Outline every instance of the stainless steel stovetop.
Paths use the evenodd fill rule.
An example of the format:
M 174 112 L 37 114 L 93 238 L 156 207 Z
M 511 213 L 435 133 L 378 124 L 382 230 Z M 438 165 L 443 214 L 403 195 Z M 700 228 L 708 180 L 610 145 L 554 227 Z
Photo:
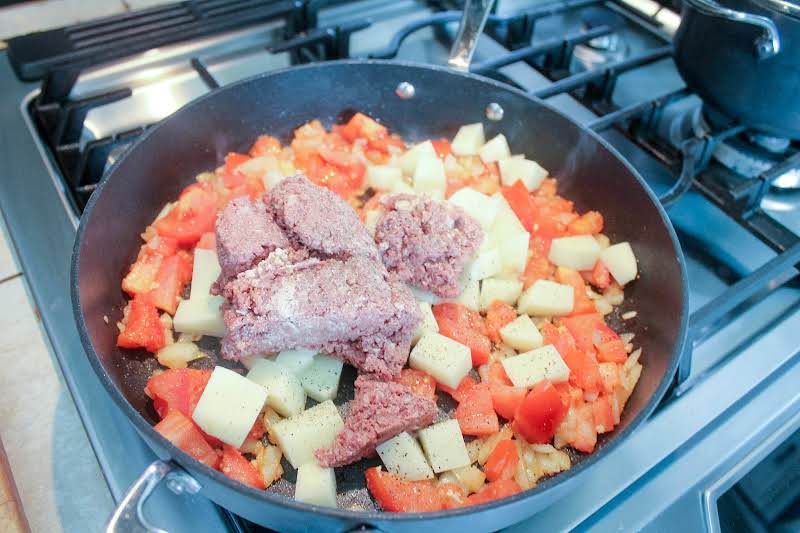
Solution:
M 800 427 L 800 289 L 788 280 L 797 274 L 792 265 L 800 261 L 797 246 L 776 260 L 776 253 L 695 189 L 683 195 L 668 211 L 686 252 L 695 337 L 685 378 L 649 421 L 595 468 L 585 485 L 545 511 L 511 529 L 521 530 L 720 530 L 717 499 Z M 69 291 L 69 263 L 79 215 L 75 198 L 63 181 L 59 166 L 39 133 L 29 110 L 40 84 L 19 82 L 4 52 L 0 57 L 0 161 L 0 205 L 48 334 L 114 499 L 119 500 L 127 487 L 155 457 L 102 389 L 87 361 L 74 326 Z M 82 73 L 69 96 L 74 99 L 121 87 L 132 87 L 132 97 L 90 110 L 79 135 L 81 144 L 157 121 L 210 88 L 188 61 L 202 56 L 208 72 L 221 84 L 291 64 L 290 52 L 267 52 L 262 44 L 280 38 L 278 24 L 262 25 L 157 49 Z M 365 0 L 321 9 L 317 26 L 334 26 L 367 16 L 372 24 L 350 37 L 350 55 L 358 57 L 378 54 L 401 27 L 435 13 L 427 3 L 412 1 Z M 659 22 L 675 23 L 675 15 L 666 11 L 632 25 L 632 12 L 615 3 L 611 7 L 623 23 L 612 51 L 601 41 L 594 47 L 578 44 L 560 72 L 561 78 L 663 48 L 670 38 Z M 174 495 L 162 486 L 149 500 L 145 512 L 159 526 L 169 531 L 242 531 L 250 528 L 200 496 Z M 660 56 L 620 76 L 613 93 L 615 107 L 625 107 L 680 91 L 683 86 L 669 57 Z M 638 168 L 656 192 L 664 192 L 675 181 L 675 172 L 640 148 L 615 127 L 602 132 Z M 400 46 L 397 58 L 442 64 L 453 24 L 413 32 Z M 555 9 L 555 14 L 537 19 L 532 45 L 543 45 L 583 30 L 579 9 Z M 530 91 L 551 91 L 554 83 L 525 61 L 514 61 L 491 72 Z M 794 192 L 767 195 L 761 206 L 793 232 L 800 232 L 800 200 Z M 598 114 L 563 91 L 548 100 L 581 123 L 597 122 Z M 483 35 L 475 59 L 478 69 L 509 53 L 499 40 Z M 540 7 L 538 2 L 500 2 L 496 17 Z M 770 261 L 783 261 L 783 268 L 763 270 L 763 291 L 751 290 L 753 277 L 749 275 Z M 732 294 L 753 293 L 747 302 L 715 315 Z M 639 9 L 656 11 L 645 0 L 638 1 Z

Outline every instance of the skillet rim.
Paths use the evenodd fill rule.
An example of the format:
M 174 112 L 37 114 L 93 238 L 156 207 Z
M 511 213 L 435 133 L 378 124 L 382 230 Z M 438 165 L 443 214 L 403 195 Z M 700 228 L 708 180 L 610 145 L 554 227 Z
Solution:
M 536 497 L 551 488 L 579 477 L 596 462 L 611 452 L 652 413 L 671 384 L 686 343 L 688 332 L 688 286 L 685 259 L 676 234 L 663 206 L 636 169 L 611 145 L 596 132 L 579 124 L 546 102 L 520 90 L 486 77 L 468 72 L 459 72 L 443 66 L 407 61 L 368 59 L 346 59 L 292 66 L 252 76 L 219 88 L 191 101 L 144 132 L 105 173 L 89 200 L 81 216 L 71 259 L 70 289 L 73 312 L 81 341 L 92 368 L 114 401 L 139 431 L 168 451 L 171 460 L 191 474 L 189 467 L 200 470 L 206 477 L 228 488 L 274 505 L 280 505 L 294 511 L 320 513 L 340 520 L 353 522 L 372 521 L 407 522 L 423 519 L 446 519 L 499 508 Z M 80 274 L 80 253 L 85 230 L 105 186 L 120 165 L 130 157 L 136 149 L 167 122 L 178 118 L 196 105 L 200 105 L 223 91 L 235 90 L 240 86 L 290 71 L 322 69 L 341 65 L 365 66 L 376 65 L 433 71 L 438 75 L 448 75 L 466 78 L 521 97 L 556 114 L 589 135 L 622 163 L 646 194 L 655 208 L 671 240 L 681 279 L 681 314 L 678 331 L 668 365 L 655 391 L 627 427 L 617 433 L 601 448 L 586 457 L 567 471 L 551 477 L 532 488 L 511 496 L 474 506 L 432 512 L 398 513 L 379 511 L 357 511 L 319 506 L 296 501 L 283 495 L 253 488 L 237 482 L 193 458 L 155 431 L 152 426 L 128 401 L 113 382 L 105 370 L 89 336 L 81 307 L 78 281 Z

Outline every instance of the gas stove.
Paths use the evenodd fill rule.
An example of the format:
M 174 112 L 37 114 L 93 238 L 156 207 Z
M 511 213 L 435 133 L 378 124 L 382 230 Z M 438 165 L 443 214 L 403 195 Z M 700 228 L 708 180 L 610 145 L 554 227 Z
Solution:
M 797 528 L 798 486 L 798 429 L 800 425 L 800 293 L 795 266 L 800 262 L 800 193 L 795 190 L 800 170 L 800 146 L 794 141 L 764 138 L 717 117 L 686 89 L 672 64 L 670 38 L 680 18 L 673 12 L 648 0 L 499 0 L 476 52 L 472 70 L 536 94 L 609 140 L 640 172 L 655 192 L 663 196 L 686 256 L 690 288 L 691 336 L 673 388 L 654 415 L 596 468 L 585 486 L 512 530 L 756 530 L 780 523 Z M 69 261 L 80 212 L 104 171 L 142 131 L 199 95 L 247 76 L 300 63 L 350 57 L 389 58 L 443 64 L 460 14 L 447 0 L 274 1 L 206 0 L 159 7 L 10 41 L 0 60 L 0 158 L 6 163 L 0 185 L 0 204 L 51 342 L 115 501 L 155 457 L 108 397 L 88 364 L 73 323 L 69 291 Z M 161 486 L 148 501 L 144 513 L 167 531 L 254 531 L 259 529 L 198 496 L 178 495 Z

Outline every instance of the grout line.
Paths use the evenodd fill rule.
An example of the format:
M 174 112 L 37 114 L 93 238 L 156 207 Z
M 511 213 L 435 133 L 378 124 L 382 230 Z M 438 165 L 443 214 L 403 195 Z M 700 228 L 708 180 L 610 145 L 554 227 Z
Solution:
M 20 277 L 24 274 L 22 272 L 18 272 L 14 274 L 3 278 L 0 278 L 0 284 L 13 280 L 16 278 Z

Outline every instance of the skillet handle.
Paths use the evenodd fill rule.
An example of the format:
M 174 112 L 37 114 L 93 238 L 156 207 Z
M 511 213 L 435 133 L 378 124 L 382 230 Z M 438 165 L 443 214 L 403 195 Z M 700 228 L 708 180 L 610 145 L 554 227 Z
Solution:
M 173 463 L 158 460 L 150 464 L 138 479 L 134 481 L 110 518 L 105 529 L 106 533 L 128 533 L 135 532 L 158 533 L 169 533 L 152 525 L 144 518 L 143 507 L 146 500 L 159 483 L 166 478 L 166 482 L 169 488 L 177 494 L 185 492 L 192 494 L 197 493 L 200 489 L 200 483 L 183 470 L 176 467 Z
M 479 38 L 485 25 L 495 0 L 465 0 L 463 9 L 463 13 L 458 32 L 450 53 L 447 65 L 456 70 L 467 72 Z

